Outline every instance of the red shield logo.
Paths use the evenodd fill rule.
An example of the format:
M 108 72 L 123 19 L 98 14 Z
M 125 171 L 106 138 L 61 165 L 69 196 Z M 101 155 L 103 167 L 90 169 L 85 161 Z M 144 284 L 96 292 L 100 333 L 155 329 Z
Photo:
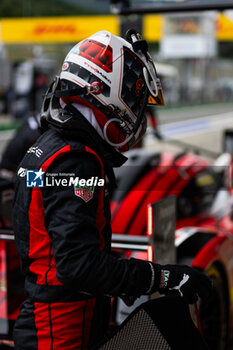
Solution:
M 90 201 L 93 197 L 94 193 L 94 186 L 81 186 L 78 184 L 76 185 L 74 185 L 74 189 L 75 195 L 81 198 L 86 202 Z

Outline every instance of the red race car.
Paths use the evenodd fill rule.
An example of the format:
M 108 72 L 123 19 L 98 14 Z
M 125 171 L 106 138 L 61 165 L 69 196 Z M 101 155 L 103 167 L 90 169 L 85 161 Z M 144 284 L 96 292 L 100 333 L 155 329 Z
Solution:
M 205 270 L 213 281 L 213 292 L 207 303 L 199 303 L 199 310 L 202 330 L 211 349 L 226 349 L 233 333 L 233 301 L 232 297 L 233 283 L 233 213 L 232 206 L 233 202 L 231 178 L 232 168 L 232 157 L 229 152 L 221 155 L 213 165 L 208 162 L 198 155 L 184 152 L 176 155 L 163 153 L 159 154 L 139 149 L 128 152 L 128 162 L 115 172 L 118 182 L 118 188 L 112 195 L 111 207 L 112 211 L 112 227 L 115 243 L 114 247 L 122 247 L 126 241 L 123 235 L 131 238 L 131 243 L 147 243 L 141 239 L 154 231 L 156 238 L 154 256 L 155 261 L 175 262 L 191 265 Z M 169 206 L 159 207 L 155 213 L 155 221 L 165 215 L 162 225 L 162 231 L 158 221 L 151 225 L 150 203 L 163 203 L 163 199 L 176 197 L 176 205 L 174 213 L 170 212 Z M 172 250 L 163 248 L 161 255 L 160 246 L 160 241 L 166 241 L 166 232 L 172 227 L 171 215 L 175 215 L 175 258 L 172 254 Z M 143 253 L 139 245 L 139 251 L 133 253 L 137 258 L 152 259 L 151 251 L 147 247 L 147 253 Z M 127 314 L 126 308 L 120 304 L 118 308 L 117 320 L 121 320 L 121 314 Z M 155 227 L 148 228 L 148 219 L 150 225 Z M 124 242 L 122 246 L 118 245 L 120 241 Z M 133 254 L 126 250 L 128 256 Z M 163 238 L 159 237 L 161 230 Z M 122 238 L 117 240 L 117 235 Z

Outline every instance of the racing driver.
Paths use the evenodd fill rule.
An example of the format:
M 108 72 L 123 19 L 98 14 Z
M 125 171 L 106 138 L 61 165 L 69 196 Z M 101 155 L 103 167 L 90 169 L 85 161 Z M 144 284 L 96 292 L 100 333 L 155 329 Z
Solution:
M 104 334 L 108 325 L 111 297 L 120 296 L 128 303 L 140 296 L 158 291 L 162 294 L 174 293 L 180 295 L 189 303 L 194 303 L 199 298 L 207 298 L 210 293 L 211 283 L 205 274 L 187 266 L 171 265 L 162 265 L 135 259 L 118 259 L 110 253 L 111 241 L 110 210 L 108 190 L 115 186 L 113 167 L 120 167 L 127 159 L 122 153 L 132 147 L 144 134 L 146 127 L 145 109 L 148 103 L 163 104 L 162 89 L 146 43 L 136 31 L 130 29 L 125 40 L 106 31 L 101 31 L 82 41 L 72 48 L 65 59 L 60 75 L 55 78 L 44 99 L 41 115 L 41 125 L 44 131 L 37 141 L 27 152 L 19 166 L 16 178 L 14 209 L 14 228 L 16 244 L 25 278 L 26 301 L 22 304 L 20 313 L 14 327 L 15 350 L 57 350 L 88 349 L 97 344 Z M 69 186 L 46 186 L 41 182 L 53 175 L 64 176 L 73 174 L 78 181 L 69 182 Z M 98 185 L 87 181 L 92 179 L 98 179 Z

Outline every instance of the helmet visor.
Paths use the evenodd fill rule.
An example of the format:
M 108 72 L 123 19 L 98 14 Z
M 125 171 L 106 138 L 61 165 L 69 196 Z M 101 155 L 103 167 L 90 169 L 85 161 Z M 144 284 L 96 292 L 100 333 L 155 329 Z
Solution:
M 149 91 L 148 101 L 148 105 L 165 105 L 163 94 L 162 86 L 155 67 L 154 63 L 150 57 L 146 59 L 146 62 L 144 59 L 145 65 L 144 71 L 144 76 L 147 87 Z

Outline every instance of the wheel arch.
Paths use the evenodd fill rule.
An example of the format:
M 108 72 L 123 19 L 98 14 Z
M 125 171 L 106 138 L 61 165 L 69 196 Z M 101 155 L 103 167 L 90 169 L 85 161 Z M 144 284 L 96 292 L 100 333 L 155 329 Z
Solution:
M 212 348 L 211 344 L 213 345 L 213 334 L 219 334 L 216 338 L 214 343 L 219 344 L 216 348 L 220 350 L 224 350 L 228 349 L 231 334 L 230 323 L 231 325 L 230 298 L 229 287 L 228 283 L 227 272 L 224 265 L 221 261 L 215 260 L 206 268 L 207 275 L 212 279 L 213 287 L 213 293 L 207 301 L 200 302 L 199 308 L 201 323 L 204 322 L 207 326 L 206 328 L 203 323 L 202 325 L 203 333 L 206 340 L 210 347 Z M 209 316 L 211 320 L 208 327 L 208 317 L 207 316 L 207 321 L 203 315 L 201 309 L 205 308 L 210 310 L 210 305 L 212 305 L 212 309 L 215 309 L 215 304 L 218 310 L 222 310 L 217 313 L 219 318 L 216 318 L 216 312 L 213 311 L 215 316 L 215 324 L 213 324 L 213 317 Z M 214 306 L 213 304 L 213 300 L 215 300 Z M 216 297 L 217 294 L 217 299 L 212 299 Z M 215 327 L 218 323 L 218 328 Z M 221 320 L 221 322 L 217 321 L 216 320 Z M 211 343 L 209 343 L 208 340 L 209 339 Z M 211 325 L 212 328 L 210 328 L 210 323 Z M 209 307 L 207 305 L 208 303 Z
M 220 232 L 198 228 L 192 228 L 192 230 L 185 230 L 183 235 L 187 235 L 186 240 L 180 236 L 181 242 L 177 247 L 178 263 L 185 263 L 201 269 L 205 270 L 209 276 L 213 277 L 213 284 L 216 280 L 221 287 L 225 302 L 225 311 L 226 319 L 224 330 L 225 338 L 227 343 L 232 334 L 231 325 L 233 321 L 233 316 L 230 308 L 231 304 L 230 283 L 227 268 L 224 262 L 224 250 L 222 248 L 229 238 L 228 235 Z

